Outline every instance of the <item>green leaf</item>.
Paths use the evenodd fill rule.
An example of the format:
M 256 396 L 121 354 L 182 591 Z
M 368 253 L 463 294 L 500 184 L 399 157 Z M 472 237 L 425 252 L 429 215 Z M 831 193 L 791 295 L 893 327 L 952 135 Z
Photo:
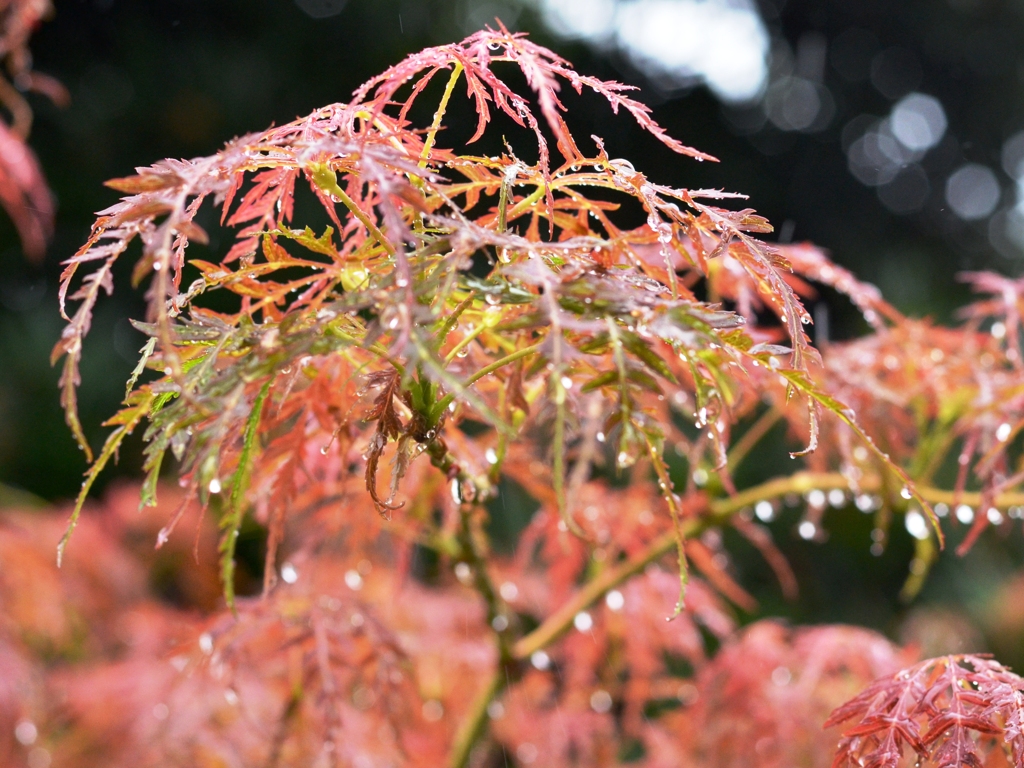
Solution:
M 611 384 L 618 384 L 619 380 L 619 372 L 615 370 L 602 373 L 583 384 L 581 388 L 582 392 L 587 393 Z
M 157 485 L 163 458 L 165 454 L 165 450 L 159 450 L 152 456 L 147 461 L 144 468 L 148 470 L 147 475 L 140 489 L 140 501 L 139 508 L 156 506 L 157 500 Z
M 333 242 L 334 228 L 328 225 L 323 235 L 318 238 L 310 227 L 306 226 L 304 230 L 279 229 L 270 234 L 281 235 L 301 245 L 310 251 L 328 256 L 332 258 L 338 258 L 338 252 Z
M 628 332 L 621 332 L 622 345 L 631 353 L 649 367 L 671 382 L 677 383 L 676 378 L 665 362 L 663 358 L 656 354 L 644 340 L 635 334 Z
M 140 351 L 141 355 L 139 362 L 133 370 L 126 385 L 125 400 L 130 396 L 131 392 L 145 368 L 148 361 L 154 351 L 157 340 L 155 336 L 149 339 Z
M 944 546 L 944 538 L 938 518 L 930 504 L 921 495 L 908 475 L 892 460 L 888 454 L 881 450 L 857 422 L 853 411 L 849 407 L 817 388 L 804 371 L 780 368 L 775 371 L 795 388 L 814 402 L 831 412 L 851 429 L 867 448 L 879 458 L 882 462 L 903 484 L 917 503 L 926 511 L 938 539 L 940 546 Z M 762 358 L 762 363 L 767 364 L 767 360 Z
M 235 568 L 235 554 L 238 536 L 244 515 L 244 493 L 248 486 L 255 443 L 263 406 L 272 381 L 268 380 L 261 389 L 254 402 L 253 407 L 247 419 L 237 466 L 231 482 L 231 491 L 227 513 L 220 523 L 224 532 L 220 543 L 221 563 L 221 576 L 227 605 L 233 612 L 235 608 L 234 578 Z
M 150 410 L 152 394 L 147 393 L 135 393 L 134 402 L 120 411 L 104 424 L 109 425 L 119 425 L 108 436 L 101 451 L 87 472 L 64 534 L 57 547 L 57 563 L 60 568 L 65 549 L 76 526 L 83 506 L 96 479 L 117 451 L 126 436 L 130 435 L 134 429 Z

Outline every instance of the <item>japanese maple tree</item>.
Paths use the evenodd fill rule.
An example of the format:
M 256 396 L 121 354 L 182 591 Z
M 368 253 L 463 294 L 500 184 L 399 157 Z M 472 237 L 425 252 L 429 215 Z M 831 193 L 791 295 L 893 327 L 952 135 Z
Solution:
M 87 243 L 66 263 L 60 295 L 68 323 L 56 348 L 68 423 L 92 462 L 59 550 L 67 566 L 55 577 L 45 554 L 56 524 L 11 515 L 0 529 L 0 549 L 21 564 L 0 578 L 4 604 L 29 590 L 46 597 L 13 606 L 0 648 L 11 672 L 0 694 L 6 753 L 19 762 L 45 747 L 59 765 L 649 765 L 822 765 L 898 766 L 915 759 L 938 766 L 1024 764 L 1020 727 L 1023 681 L 991 659 L 968 655 L 919 662 L 877 634 L 850 627 L 789 628 L 767 620 L 739 630 L 737 608 L 755 614 L 756 602 L 732 576 L 722 531 L 732 529 L 759 549 L 788 595 L 799 587 L 764 523 L 794 497 L 806 510 L 800 534 L 819 536 L 826 503 L 875 515 L 879 547 L 895 517 L 916 537 L 904 595 L 918 591 L 960 506 L 972 512 L 968 547 L 986 527 L 1021 518 L 1022 282 L 988 274 L 968 276 L 983 297 L 955 329 L 905 317 L 812 245 L 770 245 L 771 226 L 732 193 L 669 187 L 607 152 L 600 137 L 573 137 L 563 94 L 591 92 L 681 156 L 715 160 L 669 136 L 625 86 L 582 75 L 552 52 L 501 28 L 413 55 L 357 89 L 350 101 L 233 141 L 211 157 L 163 161 L 108 184 L 125 196 L 99 215 Z M 106 442 L 93 457 L 77 416 L 78 365 L 94 308 L 137 240 L 133 284 L 147 284 L 148 315 L 135 324 L 148 338 Z M 812 346 L 804 302 L 818 283 L 846 294 L 871 331 L 856 341 Z M 147 443 L 140 517 L 126 491 L 82 515 L 93 481 L 136 428 Z M 165 558 L 196 557 L 174 586 L 190 614 L 153 599 L 136 542 L 153 537 Z M 793 472 L 738 488 L 733 471 L 765 449 L 764 437 L 781 422 L 793 444 Z M 515 487 L 539 506 L 509 552 L 489 539 L 490 522 L 503 514 L 498 490 Z M 240 534 L 255 524 L 267 532 L 262 590 L 237 566 Z M 477 117 L 476 132 L 463 144 L 450 118 L 463 94 Z M 81 626 L 94 625 L 82 665 L 46 663 L 71 652 Z M 960 474 L 943 488 L 941 466 L 953 454 Z M 472 152 L 495 131 L 496 155 Z

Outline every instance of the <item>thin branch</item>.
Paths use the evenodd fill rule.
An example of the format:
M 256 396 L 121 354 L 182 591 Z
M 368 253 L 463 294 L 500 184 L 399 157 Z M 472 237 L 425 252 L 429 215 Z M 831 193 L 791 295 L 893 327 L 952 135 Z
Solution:
M 664 534 L 650 544 L 646 550 L 603 572 L 587 584 L 573 597 L 532 632 L 520 639 L 512 649 L 516 659 L 527 659 L 535 652 L 546 647 L 563 635 L 572 625 L 577 614 L 589 608 L 609 591 L 617 587 L 672 550 L 676 545 L 676 533 L 671 531 Z M 726 522 L 729 517 L 761 500 L 779 498 L 792 493 L 801 494 L 816 490 L 851 490 L 847 478 L 838 473 L 801 472 L 791 476 L 776 478 L 745 490 L 731 497 L 711 501 L 707 516 L 682 522 L 683 537 L 691 538 L 710 528 Z M 918 486 L 919 494 L 931 503 L 952 503 L 957 494 L 942 489 Z M 1024 492 L 999 494 L 992 502 L 994 506 L 1004 508 L 1011 506 L 1024 505 Z M 964 492 L 959 495 L 960 503 L 976 506 L 982 502 L 982 493 Z M 878 478 L 864 478 L 858 488 L 868 492 L 876 491 L 882 486 Z
M 425 168 L 442 122 L 455 85 L 464 68 L 461 62 L 456 61 L 439 105 L 436 111 L 423 148 L 419 168 Z
M 729 470 L 733 470 L 740 465 L 748 453 L 757 445 L 782 417 L 782 413 L 777 407 L 772 406 L 761 415 L 757 420 L 734 444 L 727 457 L 727 466 Z
M 539 343 L 518 350 L 480 369 L 465 380 L 464 386 L 468 387 L 489 374 L 509 364 L 539 351 L 543 344 Z M 431 410 L 431 421 L 435 422 L 454 399 L 457 393 L 447 393 Z
M 489 717 L 488 708 L 490 704 L 507 686 L 507 676 L 502 668 L 495 672 L 487 683 L 479 692 L 473 702 L 467 716 L 462 722 L 456 735 L 449 764 L 453 768 L 465 768 L 468 764 L 473 748 L 485 734 Z

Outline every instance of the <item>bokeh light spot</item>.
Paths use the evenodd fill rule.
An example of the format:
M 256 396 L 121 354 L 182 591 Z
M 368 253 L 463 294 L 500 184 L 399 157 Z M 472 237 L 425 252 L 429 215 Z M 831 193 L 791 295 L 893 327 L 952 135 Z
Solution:
M 993 212 L 1000 199 L 1000 187 L 993 171 L 985 166 L 978 164 L 968 164 L 961 167 L 948 178 L 946 185 L 946 201 L 959 218 L 969 221 L 985 218 Z

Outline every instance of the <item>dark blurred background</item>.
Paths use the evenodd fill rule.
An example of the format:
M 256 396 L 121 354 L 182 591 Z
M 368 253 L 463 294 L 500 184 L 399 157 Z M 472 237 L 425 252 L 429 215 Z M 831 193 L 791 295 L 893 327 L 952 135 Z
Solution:
M 209 154 L 233 136 L 293 119 L 329 102 L 345 100 L 358 84 L 415 49 L 460 39 L 497 18 L 566 56 L 582 72 L 635 84 L 670 133 L 722 160 L 701 164 L 673 155 L 603 109 L 570 121 L 577 135 L 602 134 L 613 156 L 626 157 L 659 182 L 686 187 L 717 187 L 750 194 L 750 205 L 772 220 L 780 241 L 809 240 L 828 249 L 839 263 L 878 285 L 902 311 L 949 321 L 968 293 L 955 279 L 960 270 L 989 269 L 1019 275 L 1024 258 L 1024 161 L 1024 3 L 993 0 L 282 0 L 57 0 L 57 16 L 39 30 L 32 43 L 36 68 L 63 81 L 73 100 L 64 111 L 33 97 L 37 118 L 32 139 L 59 205 L 56 236 L 42 268 L 26 264 L 9 221 L 0 216 L 0 501 L 24 491 L 54 501 L 76 493 L 85 464 L 63 422 L 49 352 L 62 327 L 55 304 L 59 264 L 85 240 L 95 213 L 117 199 L 101 182 L 162 158 Z M 870 523 L 836 513 L 832 544 L 822 547 L 788 535 L 795 520 L 782 515 L 777 531 L 809 586 L 799 606 L 774 605 L 775 587 L 758 588 L 771 608 L 805 620 L 853 620 L 888 629 L 913 621 L 955 625 L 966 609 L 985 628 L 1006 612 L 994 584 L 1019 566 L 1020 533 L 1002 542 L 989 537 L 963 562 L 949 553 L 924 594 L 926 607 L 909 617 L 894 597 L 906 572 L 910 540 L 901 530 L 883 559 L 868 555 Z M 80 413 L 93 445 L 103 439 L 102 420 L 115 411 L 142 339 L 126 321 L 142 307 L 122 273 L 114 298 L 102 300 L 85 353 Z M 832 337 L 849 337 L 863 329 L 843 301 L 825 294 Z M 138 443 L 123 449 L 119 467 L 109 470 L 97 486 L 138 472 Z

